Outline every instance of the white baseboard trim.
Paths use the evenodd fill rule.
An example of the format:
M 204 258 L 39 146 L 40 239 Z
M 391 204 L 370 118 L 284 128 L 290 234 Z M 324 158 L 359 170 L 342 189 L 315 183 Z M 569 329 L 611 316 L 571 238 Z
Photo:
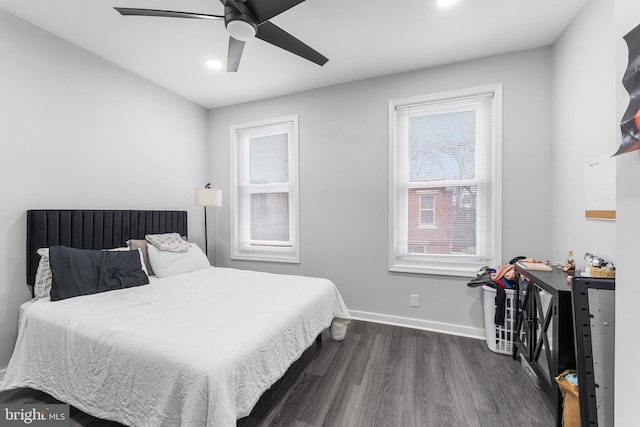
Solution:
M 469 327 L 452 324 L 430 321 L 419 319 L 395 316 L 354 310 L 349 310 L 353 319 L 371 322 L 411 328 L 453 335 L 467 337 L 477 339 L 486 339 L 485 329 Z

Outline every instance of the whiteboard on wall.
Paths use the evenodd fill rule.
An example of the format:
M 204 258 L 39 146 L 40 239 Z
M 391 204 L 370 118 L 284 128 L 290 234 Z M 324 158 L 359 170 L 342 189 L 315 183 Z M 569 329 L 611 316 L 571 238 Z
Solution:
M 590 161 L 585 163 L 585 218 L 590 219 L 598 219 L 615 220 L 616 216 L 616 157 L 608 157 Z

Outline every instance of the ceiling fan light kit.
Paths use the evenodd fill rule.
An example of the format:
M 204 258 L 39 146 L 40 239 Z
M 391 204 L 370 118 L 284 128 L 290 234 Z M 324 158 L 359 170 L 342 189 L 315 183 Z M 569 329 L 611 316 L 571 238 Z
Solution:
M 322 66 L 329 60 L 321 54 L 269 21 L 272 18 L 303 2 L 305 0 L 220 0 L 224 7 L 225 16 L 175 11 L 114 7 L 120 14 L 126 16 L 143 16 L 219 20 L 224 19 L 229 36 L 227 67 L 227 72 L 234 72 L 238 69 L 245 42 L 257 38 L 317 64 Z
M 237 40 L 242 41 L 246 41 L 250 40 L 256 36 L 257 30 L 257 25 L 241 20 L 234 20 L 227 23 L 226 26 L 229 35 Z

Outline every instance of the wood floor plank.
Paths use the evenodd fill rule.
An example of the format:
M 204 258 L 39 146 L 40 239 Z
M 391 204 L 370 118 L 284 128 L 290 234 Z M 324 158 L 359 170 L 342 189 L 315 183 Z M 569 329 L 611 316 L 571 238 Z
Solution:
M 449 347 L 456 363 L 455 370 L 463 379 L 463 386 L 465 389 L 465 394 L 470 394 L 474 397 L 469 403 L 477 411 L 497 412 L 499 405 L 498 399 L 494 396 L 494 392 L 498 389 L 493 378 L 501 376 L 500 371 L 493 370 L 490 375 L 489 365 L 485 358 L 476 358 L 472 350 L 474 344 L 466 340 L 459 339 L 452 343 Z
M 455 344 L 455 340 L 445 339 L 442 346 L 444 367 L 443 366 L 444 377 L 444 381 L 448 384 L 451 395 L 450 406 L 453 415 L 459 424 L 469 427 L 480 427 L 478 418 L 473 404 L 474 394 L 469 393 L 472 383 L 466 372 L 464 364 L 460 357 L 459 349 Z
M 310 396 L 315 396 L 323 378 L 312 374 L 305 374 L 302 382 L 299 383 L 284 404 L 277 413 L 273 420 L 269 425 L 273 427 L 287 427 L 294 424 L 299 421 L 303 413 L 309 405 L 316 403 Z
M 360 336 L 360 340 L 354 350 L 354 354 L 347 369 L 348 375 L 345 379 L 351 383 L 358 385 L 361 385 L 365 374 L 368 359 L 370 358 L 373 346 L 375 341 L 371 337 L 371 333 L 368 329 L 362 328 L 357 329 L 361 332 L 353 334 Z M 364 321 L 357 324 L 364 324 Z
M 327 371 L 332 364 L 339 351 L 342 347 L 338 345 L 328 345 L 323 347 L 323 357 L 319 357 L 312 360 L 308 365 L 306 371 L 315 374 L 313 375 L 324 376 Z M 321 344 L 330 343 L 331 339 L 327 333 L 326 336 L 323 336 L 323 340 Z
M 351 359 L 352 359 L 361 335 L 354 335 L 352 339 L 340 343 L 341 349 L 334 361 L 321 381 L 313 396 L 310 396 L 311 403 L 307 405 L 300 417 L 299 420 L 313 425 L 318 420 L 323 420 L 325 419 L 336 396 L 339 387 L 343 382 Z
M 374 337 L 374 344 L 370 353 L 362 383 L 363 394 L 359 405 L 353 409 L 357 412 L 355 418 L 360 420 L 361 425 L 372 425 L 373 419 L 378 407 L 378 398 L 382 392 L 384 377 L 384 371 L 391 340 L 391 335 L 384 333 L 376 333 Z
M 362 417 L 360 411 L 356 408 L 361 408 L 366 397 L 363 386 L 349 383 L 343 383 L 339 389 L 327 415 L 325 421 L 325 425 L 336 426 L 351 426 L 355 427 L 365 425 L 366 419 Z
M 441 334 L 426 333 L 419 339 L 416 354 L 416 368 L 414 372 L 416 378 L 413 389 L 414 409 L 417 417 L 425 422 L 433 422 L 437 425 L 456 425 L 460 422 L 453 407 L 453 395 L 452 384 L 449 379 L 449 375 L 446 358 L 449 356 L 443 351 L 445 343 Z
M 314 426 L 337 427 L 432 427 L 504 427 L 508 426 L 539 427 L 554 425 L 553 401 L 546 392 L 535 388 L 518 363 L 509 356 L 491 352 L 484 341 L 394 326 L 352 320 L 344 342 L 332 342 L 327 331 L 323 332 L 321 343 L 314 343 L 276 384 L 264 393 L 249 416 L 237 421 L 239 427 L 307 427 Z M 46 393 L 28 389 L 0 392 L 0 403 L 59 403 Z M 120 427 L 118 423 L 97 419 L 72 407 L 70 427 Z
M 323 342 L 318 343 L 316 342 L 309 347 L 303 354 L 289 369 L 286 374 L 269 389 L 270 395 L 274 397 L 268 401 L 261 399 L 257 402 L 252 411 L 251 415 L 253 419 L 249 425 L 256 425 L 256 422 L 260 422 L 264 425 L 269 425 L 268 422 L 276 416 L 279 411 L 275 410 L 284 406 L 291 393 L 298 388 L 306 385 L 308 378 L 302 378 L 303 375 L 309 374 L 308 368 L 312 362 L 319 359 L 319 356 L 323 349 Z M 327 340 L 328 335 L 322 339 Z M 242 423 L 237 424 L 242 426 Z

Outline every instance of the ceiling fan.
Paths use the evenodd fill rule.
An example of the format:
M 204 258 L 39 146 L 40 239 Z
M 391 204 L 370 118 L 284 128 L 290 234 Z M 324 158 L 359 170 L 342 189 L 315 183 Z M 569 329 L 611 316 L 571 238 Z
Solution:
M 114 7 L 121 15 L 130 16 L 147 16 L 217 20 L 224 19 L 226 28 L 230 35 L 228 49 L 227 72 L 237 72 L 245 42 L 255 37 L 297 55 L 321 66 L 329 60 L 318 52 L 269 21 L 272 18 L 301 3 L 306 0 L 220 0 L 224 7 L 224 16 L 176 11 Z

